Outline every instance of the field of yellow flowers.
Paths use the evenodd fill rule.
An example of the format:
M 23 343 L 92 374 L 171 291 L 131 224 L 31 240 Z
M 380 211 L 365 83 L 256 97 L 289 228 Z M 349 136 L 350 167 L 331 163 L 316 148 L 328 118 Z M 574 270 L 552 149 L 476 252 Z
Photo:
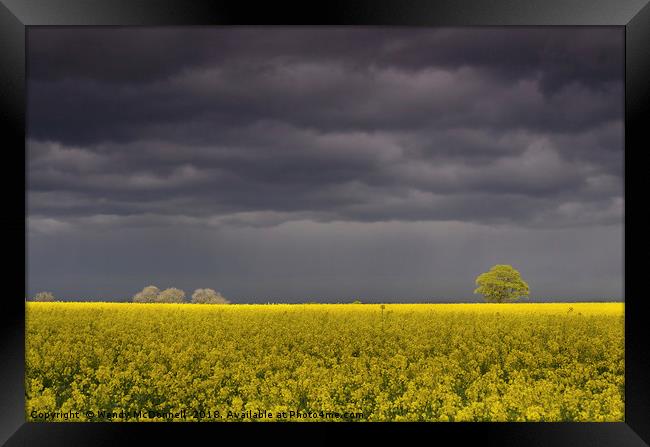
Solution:
M 624 303 L 498 304 L 345 304 L 206 305 L 111 303 L 26 303 L 26 420 L 31 421 L 236 421 L 248 420 L 333 421 L 624 421 Z

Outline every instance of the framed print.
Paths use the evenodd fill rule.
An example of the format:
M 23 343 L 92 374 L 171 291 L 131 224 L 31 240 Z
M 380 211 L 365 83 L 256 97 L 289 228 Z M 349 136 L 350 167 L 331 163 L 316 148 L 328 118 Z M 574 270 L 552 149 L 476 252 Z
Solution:
M 332 440 L 358 433 L 397 441 L 408 435 L 490 445 L 648 445 L 650 412 L 644 302 L 632 258 L 644 242 L 634 227 L 650 96 L 650 7 L 645 0 L 617 2 L 524 2 L 344 1 L 304 5 L 166 1 L 0 1 L 0 89 L 7 173 L 2 179 L 9 212 L 1 221 L 10 246 L 2 342 L 2 441 L 8 445 L 100 445 L 186 442 L 189 437 L 317 436 Z

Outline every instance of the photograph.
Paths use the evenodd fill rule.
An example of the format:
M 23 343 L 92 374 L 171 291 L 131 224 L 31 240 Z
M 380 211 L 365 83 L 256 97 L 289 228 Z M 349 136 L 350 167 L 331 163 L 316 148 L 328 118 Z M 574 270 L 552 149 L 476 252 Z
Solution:
M 29 422 L 349 422 L 626 422 L 625 187 L 626 29 L 621 26 L 90 26 L 29 26 L 25 32 L 25 420 Z

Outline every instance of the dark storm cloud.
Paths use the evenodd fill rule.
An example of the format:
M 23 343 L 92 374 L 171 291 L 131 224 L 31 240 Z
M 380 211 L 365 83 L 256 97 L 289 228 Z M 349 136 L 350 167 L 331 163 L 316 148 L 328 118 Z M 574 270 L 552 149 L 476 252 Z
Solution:
M 585 28 L 458 28 L 454 29 L 378 28 L 322 28 L 318 30 L 306 28 L 195 28 L 124 28 L 118 29 L 96 28 L 74 29 L 48 28 L 32 29 L 27 37 L 30 50 L 30 76 L 34 79 L 58 80 L 65 78 L 82 78 L 119 83 L 149 82 L 167 78 L 190 68 L 229 64 L 235 66 L 252 63 L 257 66 L 270 63 L 315 62 L 335 61 L 351 68 L 363 68 L 369 65 L 416 70 L 429 67 L 457 68 L 467 66 L 477 66 L 511 79 L 537 75 L 542 79 L 545 91 L 551 92 L 572 81 L 596 86 L 621 79 L 623 55 L 620 49 L 622 30 Z
M 305 252 L 284 263 L 287 245 L 295 244 L 286 231 L 308 231 L 323 249 L 368 227 L 373 238 L 393 237 L 396 246 L 388 250 L 402 260 L 416 234 L 442 238 L 459 228 L 455 241 L 431 256 L 441 259 L 457 251 L 457 272 L 471 251 L 461 237 L 465 233 L 502 252 L 505 258 L 523 253 L 507 244 L 506 229 L 527 232 L 540 259 L 557 258 L 556 241 L 581 240 L 580 251 L 590 243 L 600 247 L 599 236 L 620 234 L 623 211 L 623 32 L 613 28 L 134 28 L 31 28 L 28 33 L 28 207 L 31 253 L 44 260 L 58 242 L 71 248 L 61 266 L 83 263 L 90 268 L 106 268 L 86 259 L 101 251 L 109 264 L 121 256 L 117 245 L 172 258 L 189 249 L 203 254 L 201 247 L 223 247 L 229 259 L 238 259 L 237 251 L 276 258 L 279 269 L 293 269 L 310 259 Z M 153 247 L 171 233 L 193 238 L 192 246 Z M 244 275 L 247 261 L 240 258 L 238 270 L 216 262 L 207 264 L 225 277 Z M 357 259 L 356 250 L 373 259 L 373 250 L 350 243 L 337 257 Z M 621 253 L 610 253 L 608 262 L 618 281 L 606 290 L 619 287 Z M 243 278 L 232 283 L 236 293 L 254 293 Z M 239 245 L 228 245 L 221 232 L 232 232 Z M 584 272 L 595 272 L 597 262 L 584 261 Z M 46 265 L 33 260 L 32 266 L 45 277 Z M 264 237 L 278 237 L 285 245 L 266 244 Z M 164 262 L 158 258 L 150 267 L 160 273 Z M 371 279 L 357 266 L 360 283 Z M 574 286 L 584 297 L 592 288 Z M 188 271 L 206 260 L 186 263 Z M 377 230 L 383 224 L 390 225 L 390 233 Z M 568 237 L 583 229 L 585 238 Z M 124 245 L 113 240 L 122 237 L 132 241 Z M 547 290 L 557 290 L 546 276 Z M 417 271 L 415 260 L 404 267 Z M 268 247 L 261 255 L 254 246 Z M 379 270 L 383 276 L 396 266 Z M 417 225 L 431 225 L 429 233 Z M 84 270 L 86 277 L 100 274 Z
M 234 144 L 243 139 L 264 139 L 265 135 L 248 135 L 250 128 L 271 122 L 282 124 L 289 130 L 293 127 L 324 132 L 421 132 L 431 130 L 466 128 L 505 131 L 523 129 L 539 133 L 562 133 L 583 131 L 621 119 L 622 83 L 613 83 L 606 91 L 592 90 L 581 84 L 570 84 L 551 97 L 545 97 L 539 90 L 539 81 L 526 79 L 515 82 L 482 77 L 480 70 L 465 68 L 455 72 L 433 69 L 411 73 L 393 69 L 370 69 L 364 72 L 349 72 L 335 65 L 294 66 L 278 65 L 260 71 L 240 73 L 218 68 L 188 73 L 172 80 L 139 86 L 106 84 L 93 81 L 30 82 L 29 132 L 33 139 L 53 139 L 66 144 L 91 145 L 103 142 L 127 142 L 146 139 L 158 139 L 195 144 Z

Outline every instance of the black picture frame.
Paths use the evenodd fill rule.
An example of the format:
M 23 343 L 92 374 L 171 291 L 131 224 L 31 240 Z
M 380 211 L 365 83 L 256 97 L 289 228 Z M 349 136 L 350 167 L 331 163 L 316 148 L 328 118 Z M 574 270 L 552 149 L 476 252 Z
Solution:
M 626 259 L 634 259 L 645 246 L 641 233 L 633 228 L 640 215 L 629 203 L 639 208 L 639 188 L 642 175 L 641 151 L 650 147 L 647 129 L 650 98 L 650 0 L 445 0 L 361 0 L 306 2 L 301 3 L 218 0 L 0 0 L 0 124 L 4 129 L 0 146 L 6 163 L 1 178 L 5 209 L 1 219 L 2 233 L 11 250 L 5 254 L 4 275 L 10 286 L 3 297 L 0 351 L 0 441 L 8 446 L 82 446 L 187 443 L 201 435 L 220 443 L 229 435 L 237 435 L 239 443 L 251 436 L 270 436 L 289 429 L 294 439 L 308 439 L 317 429 L 319 438 L 325 441 L 357 434 L 380 436 L 386 442 L 402 441 L 405 436 L 418 434 L 434 443 L 444 437 L 458 444 L 548 446 L 641 446 L 650 444 L 650 351 L 643 345 L 649 329 L 637 272 L 642 263 L 625 263 L 625 340 L 626 372 L 625 423 L 513 423 L 395 424 L 225 424 L 33 423 L 25 423 L 24 358 L 25 308 L 20 295 L 25 293 L 25 259 L 25 137 L 26 133 L 25 42 L 26 27 L 45 25 L 153 25 L 383 25 L 406 26 L 538 26 L 592 25 L 625 27 L 625 201 L 626 205 L 624 247 Z

